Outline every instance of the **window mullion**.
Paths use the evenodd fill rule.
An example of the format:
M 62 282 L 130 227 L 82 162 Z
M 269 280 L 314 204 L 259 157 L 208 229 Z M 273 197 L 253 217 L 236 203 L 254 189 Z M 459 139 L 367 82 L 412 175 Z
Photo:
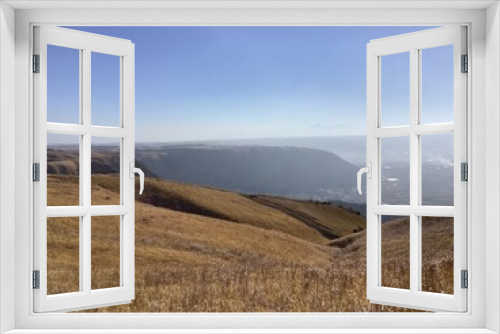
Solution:
M 419 68 L 419 50 L 414 48 L 410 50 L 410 141 L 410 208 L 416 207 L 419 203 L 419 198 L 420 194 L 419 189 L 420 178 L 419 157 L 419 135 L 414 132 L 419 123 L 419 93 L 420 89 Z M 420 289 L 419 279 L 420 263 L 420 229 L 419 218 L 412 210 L 410 213 L 410 289 L 413 294 Z
M 91 289 L 91 216 L 89 211 L 82 219 L 80 252 L 81 252 L 80 274 L 82 278 L 84 292 L 90 293 Z M 88 132 L 82 136 L 82 147 L 81 151 L 82 157 L 80 164 L 82 203 L 85 208 L 90 208 L 91 204 L 91 134 Z M 91 52 L 88 48 L 83 50 L 82 83 L 81 95 L 82 103 L 82 124 L 87 127 L 91 127 Z
M 84 216 L 79 216 L 79 291 L 84 291 L 85 286 L 84 284 L 85 280 L 83 266 L 85 258 L 84 255 L 84 231 L 85 221 Z M 83 70 L 84 66 L 84 54 L 83 50 L 80 50 L 79 55 L 79 125 L 77 126 L 82 126 L 84 123 L 84 100 L 83 102 L 84 93 L 83 95 L 84 80 L 83 76 L 84 74 Z M 83 137 L 81 134 L 79 137 L 79 170 L 82 171 L 83 169 L 83 156 L 84 148 Z M 82 175 L 79 175 L 79 205 L 83 207 L 84 205 L 84 185 Z

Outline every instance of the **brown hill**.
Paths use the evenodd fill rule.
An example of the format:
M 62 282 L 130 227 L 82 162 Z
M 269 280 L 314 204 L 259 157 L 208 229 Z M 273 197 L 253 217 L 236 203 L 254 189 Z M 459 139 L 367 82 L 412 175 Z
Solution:
M 300 217 L 300 212 L 294 213 L 291 209 L 287 212 L 268 205 L 260 203 L 253 199 L 237 193 L 216 189 L 184 184 L 178 182 L 161 180 L 153 178 L 146 178 L 144 195 L 136 196 L 136 201 L 167 209 L 198 215 L 215 218 L 281 232 L 313 242 L 324 243 L 331 239 L 351 233 L 353 230 L 365 226 L 363 218 L 347 210 L 332 206 L 330 210 L 323 205 L 297 203 L 297 207 L 304 206 L 312 212 L 315 206 L 318 211 L 315 220 L 321 229 L 313 225 L 308 225 L 306 220 Z M 93 175 L 92 180 L 93 193 L 106 189 L 114 193 L 118 193 L 119 182 L 117 175 Z M 92 200 L 93 204 L 117 204 L 119 199 L 113 200 L 112 196 L 107 196 L 101 201 Z M 340 218 L 329 218 L 327 212 L 338 214 Z M 65 181 L 60 187 L 67 187 L 69 183 Z M 55 176 L 53 180 L 61 180 L 61 176 Z M 72 197 L 66 197 L 62 201 L 69 201 Z M 291 199 L 288 203 L 294 203 Z M 324 229 L 328 233 L 322 233 Z M 337 222 L 339 227 L 335 227 Z M 60 192 L 61 188 L 56 189 Z
M 136 272 L 138 293 L 135 304 L 147 301 L 148 305 L 157 297 L 158 289 L 165 289 L 170 281 L 182 273 L 183 284 L 191 284 L 190 279 L 201 279 L 196 275 L 227 275 L 233 271 L 248 270 L 267 270 L 278 267 L 299 268 L 318 268 L 329 266 L 332 260 L 332 247 L 312 242 L 282 232 L 257 227 L 244 223 L 239 224 L 226 220 L 168 209 L 136 201 Z M 63 218 L 48 218 L 48 278 L 50 294 L 78 291 L 78 259 L 79 255 L 78 218 L 67 217 Z M 92 217 L 92 288 L 112 287 L 119 285 L 119 226 L 117 217 Z M 78 185 L 77 178 L 72 176 L 49 176 L 49 185 L 57 185 L 48 189 L 49 204 L 66 205 L 78 202 Z M 93 182 L 92 196 L 97 203 L 116 202 L 120 196 L 118 192 L 101 186 L 115 184 L 113 175 L 100 175 Z M 152 311 L 139 305 L 134 307 L 131 311 Z M 117 308 L 122 312 L 128 308 Z
M 330 203 L 322 202 L 295 200 L 284 198 L 268 196 L 248 196 L 253 200 L 276 209 L 300 220 L 311 226 L 330 239 L 341 237 L 366 229 L 366 220 L 358 214 L 354 212 Z
M 342 208 L 317 203 L 265 196 L 246 196 L 226 191 L 148 178 L 143 196 L 136 195 L 136 298 L 131 304 L 90 310 L 97 312 L 354 312 L 409 311 L 404 309 L 370 304 L 366 297 L 366 235 L 364 231 L 352 234 L 353 230 L 365 227 L 363 218 Z M 78 291 L 79 219 L 68 217 L 48 219 L 48 286 L 51 293 Z M 423 222 L 423 286 L 426 291 L 451 293 L 453 278 L 453 226 L 451 218 L 425 218 Z M 119 217 L 92 217 L 92 288 L 119 286 Z M 409 268 L 408 220 L 401 219 L 383 224 L 383 285 L 407 288 Z M 60 155 L 52 174 L 48 175 L 48 205 L 79 205 L 79 187 L 75 169 L 67 167 L 74 157 L 68 158 Z M 117 204 L 119 200 L 119 177 L 111 170 L 109 174 L 95 174 L 92 178 L 92 204 Z M 329 233 L 339 237 L 333 240 Z
M 95 312 L 353 312 L 412 311 L 404 309 L 371 304 L 366 299 L 366 237 L 364 231 L 330 241 L 330 247 L 292 236 L 286 233 L 216 218 L 159 207 L 146 203 L 136 202 L 136 297 L 132 304 L 89 310 Z M 51 218 L 48 225 L 48 283 L 51 294 L 78 290 L 78 218 Z M 424 219 L 424 287 L 427 291 L 450 292 L 453 267 L 450 257 L 452 246 L 450 218 Z M 112 287 L 119 285 L 119 225 L 116 217 L 92 217 L 92 288 Z M 407 219 L 384 223 L 383 228 L 384 285 L 405 287 L 409 265 L 407 243 L 408 236 Z M 74 176 L 49 176 L 50 184 L 57 184 L 57 188 L 49 188 L 49 200 L 60 205 L 74 201 L 79 188 Z M 115 184 L 113 175 L 101 176 L 99 182 L 94 182 L 93 195 L 97 202 L 117 201 L 118 193 L 100 185 L 107 179 L 110 184 Z
M 282 232 L 294 236 L 311 241 L 321 243 L 350 233 L 354 230 L 364 228 L 364 219 L 346 210 L 332 206 L 328 206 L 282 199 L 279 207 L 275 207 L 280 198 L 275 198 L 270 202 L 270 198 L 245 196 L 234 192 L 171 181 L 166 181 L 151 177 L 147 177 L 145 186 L 146 190 L 142 196 L 136 196 L 136 200 L 159 207 L 205 216 Z M 66 150 L 48 149 L 48 173 L 53 176 L 49 181 L 49 187 L 66 196 L 48 196 L 48 205 L 78 205 L 78 190 L 71 191 L 66 187 L 77 184 L 75 179 L 60 177 L 78 174 L 78 151 Z M 110 147 L 93 147 L 92 158 L 92 205 L 99 205 L 119 204 L 119 198 L 110 195 L 99 200 L 94 195 L 102 189 L 106 189 L 119 194 L 119 181 L 116 173 L 119 172 L 119 155 Z M 306 216 L 311 214 L 315 215 L 310 220 Z M 151 175 L 147 170 L 146 174 Z
M 136 262 L 138 266 L 159 265 L 175 266 L 179 265 L 250 264 L 260 263 L 287 262 L 294 264 L 323 265 L 330 263 L 331 257 L 331 248 L 314 243 L 276 231 L 254 227 L 247 224 L 234 224 L 224 220 L 160 208 L 136 201 Z M 103 244 L 119 247 L 119 224 L 113 224 L 113 217 L 92 217 L 93 239 L 93 248 Z M 55 253 L 67 248 L 78 252 L 78 238 L 64 240 L 64 236 L 59 232 L 72 230 L 72 217 L 52 219 L 50 226 L 53 233 L 49 233 L 49 248 Z M 96 252 L 93 256 L 97 258 L 95 264 L 103 263 L 103 268 L 114 262 L 105 252 Z M 119 194 L 102 188 L 97 194 L 104 201 Z M 72 180 L 65 185 L 64 189 L 72 191 L 67 194 L 75 193 L 79 186 Z M 66 182 L 59 177 L 59 184 Z M 111 225 L 117 225 L 108 229 L 107 222 Z M 66 199 L 72 195 L 65 195 Z M 57 266 L 62 263 L 56 261 Z
M 70 146 L 71 147 L 48 148 L 47 153 L 47 171 L 49 174 L 62 175 L 78 175 L 79 171 L 79 152 L 77 148 Z M 120 153 L 116 147 L 100 146 L 92 146 L 91 167 L 92 173 L 101 174 L 106 174 L 119 173 L 120 169 L 119 165 L 120 161 Z M 155 176 L 150 170 L 139 161 L 136 161 L 136 166 L 142 169 L 147 176 Z

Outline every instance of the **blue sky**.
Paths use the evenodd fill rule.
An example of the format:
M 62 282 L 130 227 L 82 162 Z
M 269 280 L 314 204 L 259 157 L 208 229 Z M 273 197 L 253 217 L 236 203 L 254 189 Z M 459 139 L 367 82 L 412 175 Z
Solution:
M 430 27 L 70 27 L 75 29 L 132 40 L 136 49 L 136 142 L 146 142 L 281 137 L 360 135 L 366 132 L 366 44 L 371 40 L 426 29 Z M 422 119 L 426 122 L 453 121 L 453 79 L 450 61 L 452 46 L 423 51 L 422 66 Z M 49 51 L 48 104 L 48 121 L 78 123 L 78 51 L 51 47 Z M 117 57 L 92 54 L 92 124 L 97 125 L 117 126 L 119 106 L 119 63 Z M 384 126 L 407 125 L 409 118 L 409 72 L 407 55 L 385 56 L 382 61 L 382 121 Z

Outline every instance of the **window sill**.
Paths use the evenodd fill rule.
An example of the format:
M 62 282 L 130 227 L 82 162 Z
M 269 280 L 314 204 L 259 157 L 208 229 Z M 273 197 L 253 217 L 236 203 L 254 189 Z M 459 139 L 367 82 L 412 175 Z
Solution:
M 52 330 L 48 329 L 32 329 L 12 330 L 4 333 L 8 334 L 99 334 L 184 334 L 269 334 L 360 334 L 382 333 L 387 334 L 465 334 L 477 334 L 496 333 L 487 329 L 481 329 L 476 329 L 202 329 L 157 329 L 141 330 L 137 329 L 123 330 L 105 330 L 97 329 L 93 330 L 73 329 L 56 329 Z

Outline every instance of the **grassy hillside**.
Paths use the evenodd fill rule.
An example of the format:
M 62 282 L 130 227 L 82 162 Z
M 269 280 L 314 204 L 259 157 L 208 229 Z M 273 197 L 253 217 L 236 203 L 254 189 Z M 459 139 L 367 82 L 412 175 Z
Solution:
M 197 266 L 247 265 L 286 263 L 301 265 L 311 265 L 324 266 L 331 262 L 331 248 L 291 236 L 287 234 L 242 224 L 233 224 L 223 220 L 154 207 L 148 204 L 136 202 L 136 260 L 137 272 L 141 272 L 141 268 L 150 266 L 183 267 L 190 265 Z M 57 267 L 77 272 L 78 264 L 78 218 L 51 218 L 48 225 L 49 272 L 58 273 Z M 115 217 L 92 217 L 92 263 L 96 274 L 109 268 L 115 268 L 119 260 L 119 225 Z M 73 288 L 62 288 L 60 284 L 52 284 L 53 289 L 72 291 L 78 286 L 76 274 L 73 282 L 66 280 L 69 285 L 73 284 Z M 117 196 L 115 193 L 101 189 L 98 196 L 105 198 Z M 99 287 L 110 286 L 101 276 Z M 60 272 L 61 278 L 51 282 L 64 281 L 65 272 Z
M 184 184 L 178 182 L 161 180 L 153 178 L 147 178 L 145 184 L 146 190 L 142 196 L 136 196 L 136 200 L 145 203 L 151 204 L 158 207 L 221 219 L 284 233 L 314 242 L 324 243 L 333 238 L 324 235 L 316 229 L 304 223 L 301 218 L 280 210 L 258 202 L 247 196 L 232 192 L 217 189 Z M 317 221 L 337 237 L 351 233 L 355 228 L 364 227 L 364 219 L 344 209 L 332 207 L 331 213 L 341 214 L 340 219 L 331 218 L 326 214 L 316 216 Z M 98 175 L 93 177 L 93 185 L 116 192 L 119 184 L 108 175 Z M 312 204 L 306 207 L 311 211 L 328 211 L 325 206 Z M 339 228 L 334 224 L 339 221 Z
M 303 220 L 308 220 L 332 232 L 337 237 L 341 237 L 366 229 L 366 220 L 354 212 L 328 203 L 322 203 L 310 201 L 292 200 L 280 197 L 262 196 L 248 196 L 262 204 L 270 206 L 288 214 Z
M 331 218 L 327 214 L 315 218 L 322 223 L 325 219 L 325 224 L 307 224 L 308 220 L 300 217 L 300 211 L 296 214 L 284 211 L 262 203 L 237 193 L 213 188 L 197 186 L 173 181 L 166 181 L 151 177 L 147 177 L 145 186 L 148 190 L 141 196 L 137 196 L 136 200 L 159 207 L 215 218 L 281 232 L 317 243 L 325 243 L 331 239 L 345 235 L 364 225 L 364 219 L 354 216 L 349 211 L 333 209 L 332 213 L 343 214 L 337 222 L 330 223 Z M 78 191 L 78 162 L 79 156 L 76 150 L 68 150 L 48 149 L 48 172 L 51 176 L 48 181 L 49 193 L 47 205 L 79 205 Z M 119 205 L 119 197 L 110 195 L 97 197 L 97 193 L 107 190 L 117 194 L 119 190 L 119 154 L 112 148 L 98 146 L 93 148 L 92 161 L 92 205 Z M 310 210 L 319 212 L 326 209 L 312 204 Z M 153 174 L 139 163 L 148 176 Z
M 356 214 L 338 207 L 330 207 L 322 204 L 269 197 L 247 197 L 235 193 L 149 178 L 143 196 L 136 195 L 136 299 L 130 304 L 90 310 L 94 312 L 380 312 L 410 311 L 405 309 L 370 304 L 366 297 L 366 232 L 350 233 L 355 229 L 364 227 L 364 221 Z M 78 218 L 51 218 L 48 222 L 48 280 L 50 293 L 78 291 Z M 424 287 L 427 291 L 450 292 L 453 268 L 452 257 L 452 225 L 449 218 L 424 219 Z M 92 285 L 93 289 L 117 286 L 119 282 L 119 230 L 118 217 L 92 217 Z M 405 287 L 409 267 L 407 245 L 407 220 L 399 220 L 383 224 L 384 285 Z M 53 205 L 78 205 L 78 184 L 76 176 L 69 175 L 49 175 L 48 202 Z M 118 175 L 93 175 L 92 186 L 92 202 L 98 204 L 116 204 L 119 200 Z M 308 225 L 306 221 L 313 221 L 340 237 L 333 240 L 323 235 L 316 227 Z

